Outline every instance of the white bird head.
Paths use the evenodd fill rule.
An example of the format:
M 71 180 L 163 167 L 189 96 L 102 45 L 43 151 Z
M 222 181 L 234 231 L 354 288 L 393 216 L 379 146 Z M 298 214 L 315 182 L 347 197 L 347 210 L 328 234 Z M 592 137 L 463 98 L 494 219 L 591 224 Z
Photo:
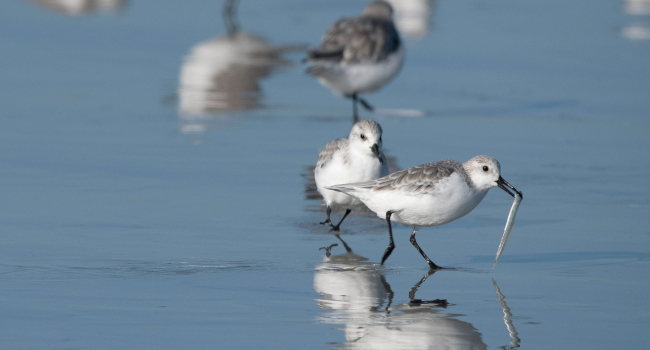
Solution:
M 392 19 L 393 12 L 393 8 L 388 2 L 381 0 L 376 0 L 367 5 L 367 7 L 363 10 L 362 14 L 366 16 L 375 17 L 390 20 Z
M 351 148 L 363 152 L 367 152 L 379 157 L 382 151 L 382 129 L 378 122 L 370 120 L 363 120 L 358 122 L 353 126 L 348 138 Z
M 512 196 L 515 196 L 511 190 L 523 197 L 522 193 L 500 176 L 500 171 L 501 171 L 499 162 L 495 159 L 489 156 L 483 155 L 478 155 L 465 162 L 463 165 L 472 182 L 477 189 L 482 190 L 486 190 L 497 186 Z

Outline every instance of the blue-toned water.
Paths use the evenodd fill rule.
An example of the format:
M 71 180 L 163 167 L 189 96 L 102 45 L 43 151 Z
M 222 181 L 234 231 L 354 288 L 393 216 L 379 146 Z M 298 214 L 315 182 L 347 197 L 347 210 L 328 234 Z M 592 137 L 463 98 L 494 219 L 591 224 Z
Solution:
M 491 266 L 512 197 L 494 189 L 472 213 L 445 226 L 421 229 L 417 239 L 437 264 L 458 268 L 437 272 L 422 281 L 428 267 L 408 241 L 409 227 L 395 225 L 396 248 L 384 269 L 376 266 L 388 241 L 383 220 L 360 212 L 346 220 L 342 236 L 351 252 L 319 223 L 325 216 L 309 176 L 320 146 L 347 134 L 351 125 L 351 102 L 335 96 L 304 73 L 303 48 L 316 45 L 325 29 L 338 18 L 359 13 L 365 1 L 241 1 L 233 17 L 222 17 L 223 1 L 87 1 L 24 0 L 3 3 L 0 14 L 1 64 L 0 161 L 0 347 L 4 349 L 328 349 L 415 348 L 644 349 L 649 341 L 650 198 L 650 3 L 642 0 L 559 1 L 523 0 L 411 1 L 415 14 L 398 8 L 408 56 L 399 76 L 378 93 L 366 96 L 378 111 L 361 113 L 382 123 L 386 152 L 400 168 L 440 159 L 466 160 L 479 153 L 500 159 L 503 176 L 525 194 L 510 242 L 495 270 Z M 411 304 L 409 296 L 426 301 L 445 298 L 448 303 Z M 319 248 L 337 243 L 329 259 Z M 228 29 L 239 28 L 237 36 L 225 36 Z

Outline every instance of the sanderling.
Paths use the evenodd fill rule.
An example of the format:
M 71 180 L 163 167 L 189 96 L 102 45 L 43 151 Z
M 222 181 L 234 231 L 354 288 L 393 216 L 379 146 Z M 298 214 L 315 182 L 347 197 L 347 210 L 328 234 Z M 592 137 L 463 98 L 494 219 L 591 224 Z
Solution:
M 386 1 L 378 0 L 370 3 L 359 17 L 339 19 L 325 34 L 319 47 L 308 52 L 308 60 L 312 65 L 307 69 L 307 73 L 317 78 L 319 82 L 335 92 L 353 100 L 353 116 L 355 123 L 358 119 L 357 102 L 361 103 L 366 109 L 372 110 L 372 106 L 358 95 L 362 93 L 372 92 L 377 90 L 393 78 L 399 71 L 402 65 L 404 57 L 404 48 L 392 19 L 393 8 Z
M 338 231 L 341 224 L 354 207 L 362 203 L 355 198 L 342 193 L 325 189 L 329 186 L 344 183 L 369 181 L 388 174 L 387 162 L 382 151 L 382 128 L 376 121 L 364 120 L 355 124 L 352 128 L 348 138 L 337 139 L 329 143 L 320 151 L 314 172 L 315 181 L 318 191 L 322 195 L 327 207 L 327 219 L 320 224 L 329 224 L 334 231 Z M 345 213 L 339 223 L 335 225 L 331 222 L 330 217 L 333 208 L 345 208 Z
M 389 244 L 384 253 L 381 263 L 385 262 L 394 248 L 391 220 L 414 226 L 410 240 L 432 269 L 439 269 L 418 245 L 415 236 L 418 229 L 423 226 L 435 226 L 444 224 L 464 216 L 479 204 L 490 188 L 498 186 L 516 199 L 515 203 L 522 198 L 522 193 L 500 176 L 500 164 L 492 157 L 479 155 L 463 163 L 451 160 L 432 162 L 395 172 L 387 176 L 370 181 L 336 185 L 325 188 L 341 192 L 357 198 L 381 218 L 385 218 L 388 224 Z M 510 216 L 503 237 L 507 238 L 511 227 Z

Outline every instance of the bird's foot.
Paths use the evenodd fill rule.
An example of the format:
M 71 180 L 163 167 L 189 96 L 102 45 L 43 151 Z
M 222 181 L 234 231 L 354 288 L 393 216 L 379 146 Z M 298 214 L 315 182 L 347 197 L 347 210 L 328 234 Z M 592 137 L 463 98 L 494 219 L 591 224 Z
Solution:
M 327 257 L 329 258 L 331 255 L 331 249 L 336 246 L 338 246 L 337 242 L 328 246 L 318 248 L 320 249 L 318 250 L 325 250 L 326 254 L 326 258 Z
M 434 272 L 439 270 L 448 269 L 443 267 L 442 267 L 436 264 L 430 260 L 427 260 L 427 262 L 429 266 L 430 269 L 429 270 L 430 272 Z
M 420 299 L 411 299 L 409 302 L 409 306 L 418 306 L 430 304 L 441 307 L 445 308 L 451 304 L 445 299 L 424 300 Z

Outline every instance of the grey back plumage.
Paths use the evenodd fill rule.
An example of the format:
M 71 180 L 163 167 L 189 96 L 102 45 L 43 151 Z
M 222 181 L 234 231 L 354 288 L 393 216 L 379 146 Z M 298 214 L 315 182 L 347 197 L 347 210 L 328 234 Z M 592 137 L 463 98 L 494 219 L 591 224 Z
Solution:
M 349 147 L 349 140 L 345 138 L 341 138 L 332 141 L 327 144 L 320 150 L 318 158 L 316 165 L 317 170 L 325 166 L 329 160 L 333 158 L 334 154 L 340 150 L 343 150 Z M 346 152 L 342 152 L 343 156 L 345 157 L 349 154 Z M 350 162 L 348 160 L 346 161 L 344 157 L 344 163 Z
M 422 194 L 430 193 L 436 191 L 436 185 L 443 179 L 450 176 L 455 173 L 462 177 L 471 188 L 472 186 L 471 181 L 464 169 L 462 163 L 451 160 L 440 161 L 423 164 L 399 171 L 393 173 L 375 180 L 366 182 L 346 185 L 342 185 L 339 187 L 351 189 L 356 188 L 369 189 L 373 191 L 395 190 L 399 190 L 407 192 L 416 192 Z
M 355 63 L 366 61 L 380 61 L 399 49 L 401 41 L 398 33 L 389 14 L 385 15 L 382 7 L 387 6 L 390 10 L 390 5 L 382 1 L 376 1 L 368 7 L 362 16 L 351 18 L 345 18 L 338 21 L 327 31 L 319 47 L 309 52 L 309 59 L 338 62 Z M 376 8 L 376 11 L 368 11 Z

